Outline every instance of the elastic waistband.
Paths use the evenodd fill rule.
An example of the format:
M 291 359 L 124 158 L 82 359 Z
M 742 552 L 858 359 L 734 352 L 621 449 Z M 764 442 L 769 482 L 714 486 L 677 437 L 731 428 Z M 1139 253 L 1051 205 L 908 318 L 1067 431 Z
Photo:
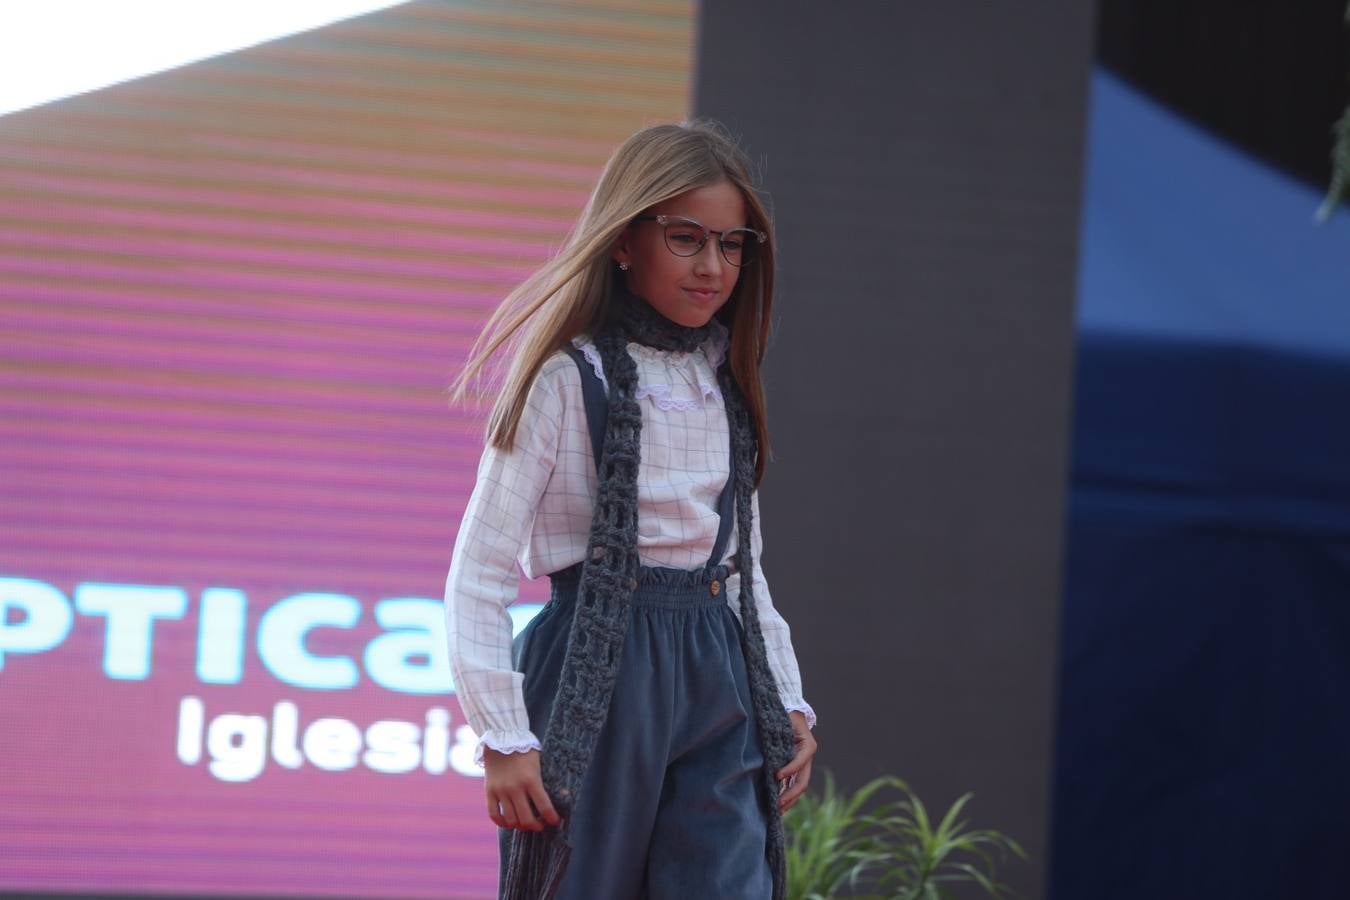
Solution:
M 721 565 L 710 569 L 684 570 L 660 567 L 640 566 L 632 596 L 634 606 L 677 607 L 725 604 L 726 579 L 732 572 L 731 566 Z M 581 579 L 582 564 L 577 564 L 549 575 L 552 587 L 552 596 L 555 602 L 574 598 Z

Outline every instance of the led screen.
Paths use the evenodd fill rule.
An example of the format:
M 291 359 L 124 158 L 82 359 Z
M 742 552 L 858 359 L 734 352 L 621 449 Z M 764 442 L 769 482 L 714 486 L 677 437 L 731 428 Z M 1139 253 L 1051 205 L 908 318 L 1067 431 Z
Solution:
M 598 3 L 413 2 L 0 117 L 0 716 L 0 891 L 202 894 L 485 897 L 495 893 L 496 831 L 486 817 L 471 733 L 452 692 L 440 602 L 451 549 L 481 449 L 482 409 L 453 409 L 445 394 L 492 305 L 559 245 L 613 146 L 639 126 L 688 115 L 693 3 Z M 541 600 L 546 585 L 525 584 L 521 610 Z

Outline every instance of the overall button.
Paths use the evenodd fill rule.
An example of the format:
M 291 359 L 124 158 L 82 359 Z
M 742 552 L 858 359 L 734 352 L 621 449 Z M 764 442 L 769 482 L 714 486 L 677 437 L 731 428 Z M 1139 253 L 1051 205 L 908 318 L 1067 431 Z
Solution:
M 713 580 L 710 585 L 709 589 L 712 595 L 716 596 L 720 594 L 721 586 L 721 582 L 718 580 Z

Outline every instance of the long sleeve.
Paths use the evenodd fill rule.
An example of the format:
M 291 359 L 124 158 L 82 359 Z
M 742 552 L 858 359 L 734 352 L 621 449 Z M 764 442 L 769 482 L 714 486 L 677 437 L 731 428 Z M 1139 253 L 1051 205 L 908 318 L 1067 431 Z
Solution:
M 790 627 L 775 607 L 762 568 L 763 544 L 758 496 L 757 490 L 752 496 L 753 522 L 751 532 L 751 546 L 754 564 L 752 576 L 755 604 L 766 648 L 767 659 L 785 709 L 790 712 L 799 711 L 805 715 L 808 727 L 815 728 L 816 714 L 804 698 L 798 662 L 790 638 Z M 739 615 L 739 578 L 744 576 L 739 573 L 729 580 L 729 601 Z
M 519 588 L 517 560 L 528 540 L 539 504 L 555 467 L 563 412 L 556 390 L 541 373 L 530 390 L 517 432 L 516 446 L 508 453 L 489 446 L 482 455 L 475 485 L 459 530 L 446 583 L 445 606 L 451 663 L 459 702 L 472 727 L 481 737 L 475 756 L 481 764 L 484 745 L 504 753 L 540 749 L 540 741 L 530 728 L 523 696 L 523 676 L 513 669 L 511 657 L 512 626 L 507 607 L 516 599 Z
M 565 569 L 585 559 L 595 500 L 596 472 L 577 365 L 569 355 L 559 352 L 546 361 L 528 395 L 512 452 L 485 450 L 455 544 L 445 591 L 449 652 L 460 705 L 483 746 L 507 753 L 540 748 L 540 736 L 531 731 L 523 698 L 523 675 L 514 671 L 511 659 L 512 626 L 508 608 L 518 596 L 520 569 L 531 579 Z M 719 529 L 718 499 L 729 474 L 727 419 L 714 372 L 726 352 L 724 339 L 704 352 L 678 355 L 630 344 L 629 351 L 638 367 L 643 406 L 642 455 L 638 476 L 638 552 L 644 565 L 690 570 L 706 564 Z M 774 608 L 758 560 L 762 552 L 756 496 L 752 546 L 756 550 L 755 593 L 770 664 L 786 708 L 815 717 L 801 695 L 800 678 L 786 623 Z M 732 611 L 738 615 L 738 574 L 728 579 L 725 594 Z

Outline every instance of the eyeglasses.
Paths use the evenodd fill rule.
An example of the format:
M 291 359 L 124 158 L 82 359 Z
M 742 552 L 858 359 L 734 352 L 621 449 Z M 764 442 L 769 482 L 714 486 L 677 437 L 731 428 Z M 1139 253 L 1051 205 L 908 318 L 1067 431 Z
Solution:
M 696 220 L 678 216 L 658 215 L 637 216 L 633 221 L 654 221 L 662 226 L 666 246 L 672 254 L 682 257 L 692 257 L 702 251 L 711 235 L 718 235 L 718 246 L 722 256 L 729 265 L 740 267 L 753 263 L 759 254 L 759 245 L 767 241 L 767 234 L 751 228 L 738 228 L 721 231 L 710 230 Z

